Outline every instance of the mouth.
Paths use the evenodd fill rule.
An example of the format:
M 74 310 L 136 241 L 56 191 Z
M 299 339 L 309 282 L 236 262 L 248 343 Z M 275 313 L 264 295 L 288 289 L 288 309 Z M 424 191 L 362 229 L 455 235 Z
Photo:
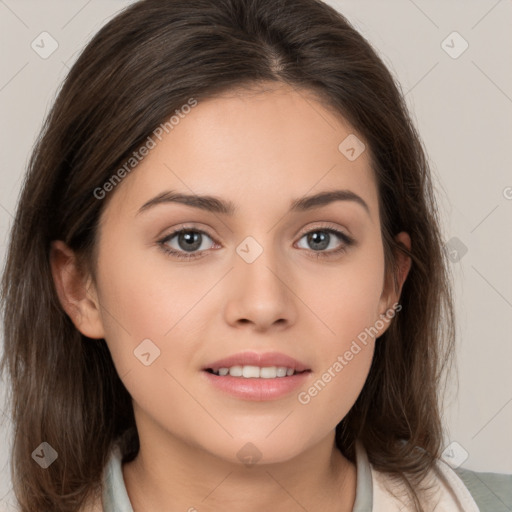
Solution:
M 220 377 L 233 377 L 243 379 L 276 379 L 289 377 L 313 371 L 307 365 L 285 354 L 277 352 L 269 352 L 261 353 L 254 351 L 246 351 L 217 360 L 204 366 L 201 370 Z
M 299 374 L 308 373 L 312 371 L 308 369 L 300 371 L 292 367 L 286 367 L 268 366 L 262 367 L 251 365 L 237 365 L 229 367 L 219 367 L 218 369 L 210 368 L 206 368 L 204 371 L 221 377 L 228 376 L 244 379 L 249 379 L 253 378 L 266 379 L 284 378 L 293 376 Z
M 213 389 L 227 395 L 246 401 L 271 401 L 288 398 L 296 391 L 308 383 L 313 370 L 294 366 L 289 359 L 286 366 L 271 365 L 267 362 L 260 366 L 253 364 L 233 364 L 227 365 L 223 362 L 220 366 L 211 365 L 202 369 L 201 373 L 204 378 L 204 382 Z

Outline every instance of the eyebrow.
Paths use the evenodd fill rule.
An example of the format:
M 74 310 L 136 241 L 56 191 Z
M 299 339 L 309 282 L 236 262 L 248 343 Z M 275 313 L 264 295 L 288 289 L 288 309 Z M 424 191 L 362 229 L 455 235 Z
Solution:
M 236 214 L 237 208 L 233 202 L 222 199 L 218 197 L 207 195 L 190 195 L 170 190 L 161 193 L 148 201 L 137 210 L 137 215 L 157 205 L 168 203 L 177 203 L 207 211 L 232 216 Z M 360 196 L 349 190 L 332 190 L 318 193 L 314 195 L 300 198 L 292 201 L 289 208 L 290 212 L 302 212 L 327 205 L 335 201 L 351 201 L 362 206 L 369 215 L 371 213 L 367 204 Z

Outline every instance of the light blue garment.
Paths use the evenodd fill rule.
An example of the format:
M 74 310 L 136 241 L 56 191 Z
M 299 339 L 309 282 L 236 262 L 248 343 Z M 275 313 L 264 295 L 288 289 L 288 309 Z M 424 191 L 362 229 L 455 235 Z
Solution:
M 455 471 L 469 491 L 477 504 L 481 512 L 512 512 L 512 475 L 504 474 L 476 472 L 461 468 L 455 469 Z M 121 463 L 122 457 L 119 447 L 115 445 L 104 471 L 103 484 L 103 512 L 133 512 L 124 482 Z M 356 496 L 353 512 L 372 512 L 373 506 L 373 492 L 372 471 L 364 448 L 361 443 L 356 442 L 356 467 L 357 473 Z
M 130 502 L 125 485 L 122 472 L 122 467 L 121 462 L 122 458 L 121 451 L 118 445 L 115 445 L 113 449 L 108 462 L 104 470 L 103 483 L 103 512 L 134 512 Z

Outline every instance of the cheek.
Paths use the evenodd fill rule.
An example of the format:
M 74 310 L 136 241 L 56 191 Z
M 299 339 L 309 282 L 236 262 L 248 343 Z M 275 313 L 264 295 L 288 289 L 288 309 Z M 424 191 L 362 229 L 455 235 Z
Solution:
M 382 246 L 376 243 L 358 252 L 356 256 L 340 265 L 336 270 L 326 270 L 304 283 L 303 294 L 304 300 L 320 320 L 313 319 L 319 326 L 315 344 L 318 348 L 318 366 L 314 381 L 298 397 L 299 402 L 312 418 L 318 415 L 323 416 L 332 428 L 346 415 L 355 402 L 363 387 L 368 375 L 374 351 L 376 331 L 375 327 L 379 318 L 379 302 L 382 292 L 384 270 Z
M 298 393 L 297 400 L 303 416 L 306 422 L 315 423 L 315 418 L 322 418 L 322 426 L 332 429 L 345 417 L 357 399 L 367 379 L 374 353 L 375 339 L 372 329 L 376 321 L 375 310 L 379 295 L 373 282 L 357 279 L 362 276 L 350 275 L 344 281 L 347 287 L 332 293 L 331 301 L 324 300 L 323 308 L 319 307 L 322 317 L 329 328 L 322 329 L 323 334 L 313 341 L 318 348 L 314 378 Z
M 379 307 L 383 290 L 384 278 L 384 260 L 383 249 L 378 237 L 374 237 L 358 250 L 347 253 L 346 258 L 331 266 L 317 267 L 314 272 L 305 272 L 306 278 L 298 280 L 300 287 L 296 293 L 308 307 L 315 316 L 318 327 L 318 333 L 328 345 L 340 350 L 348 343 L 366 329 L 374 325 L 379 318 Z
M 101 263 L 98 275 L 102 322 L 105 330 L 105 337 L 120 376 L 145 367 L 139 353 L 150 353 L 151 367 L 155 366 L 167 367 L 169 362 L 176 358 L 183 364 L 187 363 L 192 348 L 173 344 L 171 358 L 168 349 L 173 338 L 180 334 L 185 327 L 190 328 L 190 318 L 198 301 L 208 288 L 207 283 L 202 283 L 190 272 L 186 273 L 178 268 L 171 274 L 164 256 L 150 262 L 145 251 L 123 250 L 133 246 L 127 241 L 112 234 L 108 246 L 104 246 L 100 259 Z
M 197 316 L 201 314 L 201 303 L 197 302 L 212 285 L 195 279 L 191 282 L 192 273 L 176 269 L 172 274 L 162 265 L 149 264 L 147 258 L 140 257 L 135 252 L 123 257 L 113 251 L 105 252 L 101 274 L 101 297 L 103 308 L 102 314 L 105 336 L 117 373 L 134 401 L 134 407 L 144 408 L 150 417 L 184 435 L 190 427 L 190 423 L 204 424 L 205 411 L 194 402 L 186 390 L 190 390 L 187 373 L 194 363 L 194 356 L 201 337 L 193 333 L 197 326 Z

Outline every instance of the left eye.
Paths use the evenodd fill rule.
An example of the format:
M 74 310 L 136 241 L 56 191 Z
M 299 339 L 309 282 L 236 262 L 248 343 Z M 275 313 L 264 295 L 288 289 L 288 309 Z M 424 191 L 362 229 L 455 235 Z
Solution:
M 311 231 L 310 231 L 302 236 L 301 240 L 306 237 L 307 243 L 312 244 L 316 246 L 314 252 L 328 248 L 330 244 L 334 239 L 331 235 L 335 235 L 335 238 L 341 239 L 346 243 L 344 244 L 349 244 L 350 240 L 342 233 L 336 230 L 330 229 L 316 229 Z M 335 251 L 338 249 L 334 249 Z

